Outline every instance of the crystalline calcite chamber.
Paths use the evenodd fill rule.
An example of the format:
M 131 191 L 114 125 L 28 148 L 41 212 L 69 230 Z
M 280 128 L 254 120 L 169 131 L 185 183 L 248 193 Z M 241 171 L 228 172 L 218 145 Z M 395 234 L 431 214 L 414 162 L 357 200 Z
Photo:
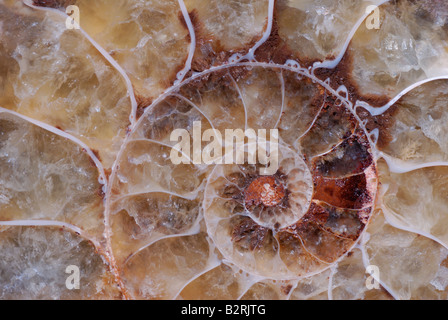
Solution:
M 448 4 L 442 0 L 424 1 L 193 0 L 0 0 L 0 299 L 447 299 L 448 278 L 448 117 L 445 109 L 448 105 Z M 260 164 L 173 163 L 171 156 L 175 144 L 169 136 L 178 128 L 192 135 L 197 123 L 203 131 L 278 129 L 278 171 L 262 176 Z M 68 286 L 73 266 L 80 271 L 79 289 Z

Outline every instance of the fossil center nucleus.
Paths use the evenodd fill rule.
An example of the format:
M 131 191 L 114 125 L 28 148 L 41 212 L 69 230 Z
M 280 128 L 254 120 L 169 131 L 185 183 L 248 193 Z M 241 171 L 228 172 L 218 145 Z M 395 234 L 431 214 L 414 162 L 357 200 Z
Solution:
M 251 183 L 247 188 L 245 192 L 245 197 L 246 205 L 257 205 L 261 203 L 265 206 L 268 207 L 274 206 L 278 204 L 285 198 L 286 194 L 283 184 L 277 180 L 274 176 L 269 176 L 267 177 L 260 177 L 251 182 Z

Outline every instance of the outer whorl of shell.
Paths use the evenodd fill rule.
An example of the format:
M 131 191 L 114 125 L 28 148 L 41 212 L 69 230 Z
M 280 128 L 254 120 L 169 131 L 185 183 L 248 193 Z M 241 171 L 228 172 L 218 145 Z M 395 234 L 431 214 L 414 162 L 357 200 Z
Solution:
M 226 67 L 188 81 L 166 93 L 162 99 L 144 113 L 122 154 L 113 196 L 119 199 L 130 194 L 140 194 L 120 201 L 112 216 L 112 225 L 120 229 L 124 223 L 134 230 L 127 243 L 114 241 L 114 250 L 130 263 L 151 249 L 146 249 L 128 258 L 137 242 L 142 241 L 148 243 L 176 232 L 201 235 L 207 241 L 202 243 L 204 251 L 215 251 L 230 263 L 253 275 L 280 280 L 300 278 L 326 270 L 354 246 L 369 220 L 377 189 L 376 169 L 366 134 L 350 110 L 349 102 L 325 84 L 304 71 L 288 67 L 276 68 L 254 62 Z M 202 131 L 212 128 L 223 132 L 227 129 L 279 129 L 278 168 L 274 174 L 260 175 L 261 164 L 248 164 L 247 148 L 243 164 L 189 164 L 173 165 L 170 159 L 170 148 L 178 142 L 170 141 L 170 133 L 177 128 L 185 128 L 193 138 L 194 122 L 202 123 Z M 157 190 L 171 195 L 157 200 L 157 207 L 180 209 L 167 215 L 159 211 L 157 224 L 144 224 L 155 213 L 145 199 Z M 144 211 L 134 211 L 134 206 L 146 205 Z M 181 207 L 177 204 L 183 198 L 188 204 Z

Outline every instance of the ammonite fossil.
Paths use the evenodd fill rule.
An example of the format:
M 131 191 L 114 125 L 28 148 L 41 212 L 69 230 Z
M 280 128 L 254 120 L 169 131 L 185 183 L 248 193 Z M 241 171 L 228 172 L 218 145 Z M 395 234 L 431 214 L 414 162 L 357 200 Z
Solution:
M 446 299 L 448 295 L 448 146 L 445 108 L 448 104 L 448 5 L 442 0 L 352 1 L 254 0 L 33 0 L 0 0 L 0 299 Z

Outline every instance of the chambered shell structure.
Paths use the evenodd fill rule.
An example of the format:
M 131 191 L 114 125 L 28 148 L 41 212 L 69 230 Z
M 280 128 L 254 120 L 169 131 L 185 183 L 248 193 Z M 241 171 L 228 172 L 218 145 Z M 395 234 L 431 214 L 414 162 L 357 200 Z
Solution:
M 446 299 L 448 280 L 447 141 L 446 131 L 448 92 L 448 6 L 442 1 L 282 1 L 122 0 L 24 1 L 0 0 L 0 299 L 34 298 L 131 299 Z

